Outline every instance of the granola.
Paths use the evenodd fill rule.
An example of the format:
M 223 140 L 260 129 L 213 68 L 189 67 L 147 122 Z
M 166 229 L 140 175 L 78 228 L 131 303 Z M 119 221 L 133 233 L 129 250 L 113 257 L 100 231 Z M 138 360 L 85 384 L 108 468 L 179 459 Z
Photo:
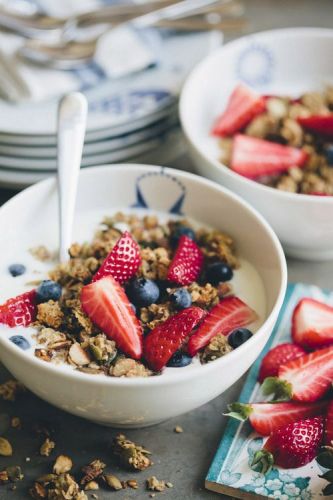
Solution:
M 121 463 L 126 467 L 130 469 L 137 470 L 143 470 L 151 466 L 152 462 L 149 457 L 151 453 L 140 445 L 137 444 L 127 439 L 125 435 L 120 434 L 113 440 L 113 450 L 114 454 L 118 457 Z
M 265 96 L 265 110 L 251 120 L 240 133 L 251 137 L 261 139 L 303 150 L 307 154 L 307 158 L 301 169 L 296 165 L 281 173 L 261 176 L 249 175 L 250 178 L 254 178 L 259 182 L 273 188 L 292 193 L 323 195 L 333 195 L 332 152 L 332 137 L 316 132 L 307 129 L 301 121 L 302 118 L 327 116 L 331 114 L 333 110 L 332 99 L 333 87 L 331 86 L 320 92 L 312 91 L 304 93 L 297 99 L 285 96 Z M 220 142 L 221 154 L 220 161 L 231 168 L 233 144 L 233 137 L 221 137 Z
M 44 280 L 36 290 L 36 316 L 33 325 L 36 329 L 34 355 L 45 362 L 70 365 L 73 369 L 88 374 L 97 374 L 114 377 L 146 377 L 158 375 L 174 354 L 178 356 L 178 361 L 167 365 L 176 367 L 187 366 L 179 361 L 179 357 L 187 355 L 187 365 L 193 359 L 187 353 L 187 345 L 195 328 L 206 314 L 232 293 L 231 279 L 234 273 L 240 266 L 234 241 L 229 235 L 217 229 L 195 228 L 192 223 L 185 219 L 162 222 L 154 215 L 139 216 L 120 212 L 111 217 L 105 218 L 90 243 L 74 243 L 69 250 L 69 260 L 54 267 L 49 273 L 49 280 Z M 145 350 L 145 338 L 188 308 L 192 308 L 199 317 L 183 338 L 177 349 L 160 367 L 150 362 Z M 103 270 L 118 260 L 113 271 L 126 273 L 124 279 L 111 275 L 119 288 L 110 302 L 111 309 L 115 298 L 121 302 L 119 311 L 105 319 L 108 311 L 102 313 L 99 322 L 85 306 L 83 295 L 103 277 Z M 127 336 L 121 333 L 124 325 L 138 330 L 137 352 L 125 345 Z M 179 257 L 180 240 L 188 245 L 186 257 Z M 174 268 L 190 274 L 181 279 L 169 273 Z M 147 285 L 151 290 L 138 297 L 138 290 Z M 211 276 L 216 266 L 220 268 L 222 274 Z M 132 261 L 123 262 L 127 252 L 132 255 Z M 200 358 L 203 363 L 209 360 L 206 354 Z M 131 309 L 130 320 L 127 312 L 122 307 Z M 56 289 L 57 297 L 47 290 Z M 128 274 L 135 263 L 134 271 Z M 178 258 L 186 260 L 177 263 Z M 93 311 L 98 312 L 100 305 Z M 297 177 L 296 171 L 292 174 Z

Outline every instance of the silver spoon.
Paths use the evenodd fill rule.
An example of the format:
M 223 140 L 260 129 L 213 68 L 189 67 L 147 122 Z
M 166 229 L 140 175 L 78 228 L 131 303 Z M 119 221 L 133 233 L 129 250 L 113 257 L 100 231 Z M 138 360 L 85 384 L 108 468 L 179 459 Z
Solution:
M 107 32 L 88 41 L 78 41 L 72 40 L 54 44 L 46 44 L 38 40 L 28 40 L 19 50 L 19 55 L 33 63 L 61 69 L 72 69 L 81 65 L 87 62 L 93 58 L 99 42 L 101 42 L 103 37 Z M 136 28 L 140 29 L 152 26 L 163 20 L 177 19 L 199 10 L 209 5 L 218 4 L 220 5 L 231 2 L 233 0 L 185 0 L 123 22 L 121 25 L 130 25 Z
M 86 125 L 88 108 L 87 101 L 84 95 L 78 92 L 73 92 L 63 97 L 60 102 L 58 110 L 58 123 L 57 162 L 58 186 L 59 208 L 59 258 L 60 262 L 65 262 L 68 258 L 68 252 L 71 242 L 72 230 L 77 189 Z

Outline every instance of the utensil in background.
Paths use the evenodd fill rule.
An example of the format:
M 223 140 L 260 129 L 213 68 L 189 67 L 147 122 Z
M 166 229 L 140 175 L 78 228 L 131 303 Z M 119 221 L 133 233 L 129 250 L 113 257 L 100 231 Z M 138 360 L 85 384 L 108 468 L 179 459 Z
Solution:
M 36 40 L 28 40 L 19 50 L 20 56 L 36 64 L 43 65 L 60 69 L 72 69 L 82 65 L 92 59 L 98 49 L 99 44 L 104 42 L 110 30 L 105 33 L 88 41 L 79 41 L 73 40 L 65 41 L 55 44 L 47 44 L 42 41 Z M 164 20 L 183 18 L 192 13 L 194 13 L 207 6 L 224 3 L 228 3 L 233 0 L 183 0 L 183 1 L 134 18 L 121 24 L 123 26 L 126 24 L 138 29 L 146 28 Z
M 78 181 L 80 167 L 86 127 L 88 105 L 85 96 L 79 92 L 75 92 L 67 95 L 62 98 L 59 105 L 58 114 L 58 144 L 57 148 L 58 162 L 57 168 L 58 180 L 59 214 L 59 259 L 61 263 L 68 259 L 68 250 L 70 246 Z
M 0 96 L 10 101 L 15 102 L 25 99 L 30 97 L 30 91 L 26 83 L 22 77 L 17 69 L 16 63 L 13 61 L 0 49 Z

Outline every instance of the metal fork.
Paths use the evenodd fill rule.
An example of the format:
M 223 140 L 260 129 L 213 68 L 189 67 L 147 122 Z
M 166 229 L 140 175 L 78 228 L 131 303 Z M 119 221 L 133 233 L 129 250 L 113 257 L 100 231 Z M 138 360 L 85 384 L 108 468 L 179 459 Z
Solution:
M 99 39 L 104 35 L 102 34 L 88 41 L 79 41 L 73 40 L 65 41 L 55 44 L 46 44 L 39 40 L 28 40 L 19 50 L 20 56 L 32 62 L 37 64 L 60 69 L 72 69 L 85 63 L 92 59 L 95 53 Z M 121 25 L 130 25 L 136 28 L 140 29 L 152 26 L 161 21 L 166 20 L 183 18 L 209 5 L 230 3 L 233 0 L 183 0 L 174 4 L 137 17 L 128 21 L 121 23 Z

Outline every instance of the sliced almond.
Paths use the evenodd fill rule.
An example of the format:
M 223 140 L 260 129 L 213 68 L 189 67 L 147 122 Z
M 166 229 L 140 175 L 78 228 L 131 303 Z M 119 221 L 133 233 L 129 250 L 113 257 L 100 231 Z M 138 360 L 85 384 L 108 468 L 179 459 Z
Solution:
M 75 365 L 80 366 L 88 365 L 89 364 L 91 360 L 87 352 L 83 349 L 82 348 L 79 343 L 75 343 L 70 347 L 69 351 L 69 355 L 70 359 Z

